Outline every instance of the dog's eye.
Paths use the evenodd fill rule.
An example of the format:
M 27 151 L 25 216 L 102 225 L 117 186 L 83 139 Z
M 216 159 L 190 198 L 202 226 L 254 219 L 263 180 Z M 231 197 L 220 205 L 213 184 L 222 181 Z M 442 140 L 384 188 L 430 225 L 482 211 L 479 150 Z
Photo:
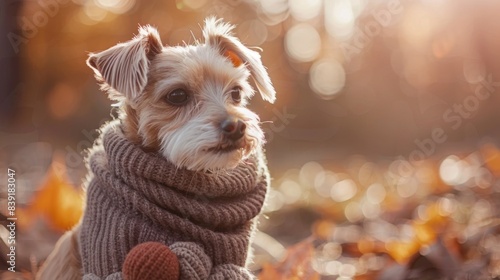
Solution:
M 180 105 L 184 105 L 189 100 L 189 96 L 187 92 L 183 89 L 176 89 L 172 91 L 166 96 L 166 100 L 173 105 L 180 106 Z
M 234 102 L 239 103 L 241 100 L 241 87 L 237 86 L 232 89 L 230 93 L 231 93 L 231 96 Z

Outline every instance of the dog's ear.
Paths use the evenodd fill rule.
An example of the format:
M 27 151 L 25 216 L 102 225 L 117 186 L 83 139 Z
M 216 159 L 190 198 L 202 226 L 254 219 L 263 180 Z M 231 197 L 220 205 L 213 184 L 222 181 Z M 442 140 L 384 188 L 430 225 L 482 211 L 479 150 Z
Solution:
M 220 20 L 213 17 L 205 19 L 205 25 L 203 29 L 203 34 L 205 43 L 216 48 L 218 48 L 220 53 L 228 58 L 236 68 L 243 64 L 248 68 L 263 99 L 272 103 L 276 100 L 275 91 L 268 74 L 261 60 L 260 54 L 244 46 L 236 37 L 232 36 L 232 29 L 235 27 Z
M 150 61 L 161 52 L 163 47 L 158 33 L 156 29 L 150 26 L 139 27 L 139 34 L 131 40 L 127 42 L 118 44 L 106 50 L 99 53 L 91 53 L 86 64 L 94 70 L 96 79 L 101 83 L 101 88 L 109 93 L 111 99 L 117 100 L 121 100 L 125 97 L 129 100 L 133 100 L 141 94 L 147 82 L 147 76 Z

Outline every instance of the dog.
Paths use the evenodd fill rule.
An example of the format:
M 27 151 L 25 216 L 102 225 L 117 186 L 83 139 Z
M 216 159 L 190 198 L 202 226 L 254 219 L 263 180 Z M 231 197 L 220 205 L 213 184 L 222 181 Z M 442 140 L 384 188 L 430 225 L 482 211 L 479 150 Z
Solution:
M 150 26 L 140 27 L 138 34 L 132 40 L 118 44 L 102 52 L 90 54 L 86 64 L 93 70 L 102 90 L 106 92 L 111 100 L 116 101 L 120 109 L 119 120 L 123 128 L 123 133 L 128 140 L 147 152 L 159 154 L 178 168 L 201 172 L 222 172 L 230 170 L 261 148 L 265 141 L 258 115 L 245 107 L 255 91 L 248 78 L 253 78 L 255 87 L 265 101 L 274 103 L 276 93 L 266 69 L 263 65 L 259 53 L 246 47 L 232 34 L 233 26 L 211 16 L 205 20 L 203 31 L 204 42 L 196 41 L 194 45 L 172 46 L 164 46 L 156 29 Z M 37 279 L 82 279 L 81 255 L 79 251 L 80 223 L 62 236 L 38 273 Z

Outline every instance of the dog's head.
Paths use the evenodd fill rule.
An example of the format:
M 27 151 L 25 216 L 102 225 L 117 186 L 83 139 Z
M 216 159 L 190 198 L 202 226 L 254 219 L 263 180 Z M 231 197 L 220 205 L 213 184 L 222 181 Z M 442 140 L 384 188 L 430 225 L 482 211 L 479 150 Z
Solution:
M 234 27 L 213 18 L 208 18 L 203 29 L 204 42 L 185 46 L 163 46 L 157 31 L 149 26 L 140 28 L 137 36 L 130 41 L 116 45 L 105 51 L 90 55 L 87 64 L 93 69 L 102 89 L 108 92 L 109 97 L 120 102 L 124 112 L 122 116 L 127 137 L 148 149 L 156 150 L 177 166 L 193 170 L 211 170 L 232 168 L 262 145 L 264 138 L 257 115 L 245 107 L 254 92 L 247 78 L 252 77 L 263 99 L 273 103 L 275 99 L 275 91 L 258 53 L 246 47 L 230 33 Z

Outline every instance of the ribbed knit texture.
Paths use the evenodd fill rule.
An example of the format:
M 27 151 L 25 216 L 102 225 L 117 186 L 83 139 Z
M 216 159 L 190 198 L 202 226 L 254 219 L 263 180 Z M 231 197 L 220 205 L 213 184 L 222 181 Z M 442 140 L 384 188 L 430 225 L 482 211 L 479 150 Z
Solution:
M 246 265 L 250 240 L 254 226 L 254 219 L 260 212 L 265 199 L 269 177 L 265 161 L 260 153 L 247 159 L 234 169 L 216 172 L 196 172 L 177 168 L 159 154 L 145 152 L 125 138 L 119 124 L 115 121 L 102 128 L 102 140 L 97 142 L 89 154 L 88 163 L 92 172 L 86 192 L 86 209 L 81 227 L 80 246 L 84 274 L 95 275 L 102 278 L 122 270 L 122 266 L 128 252 L 137 245 L 149 241 L 159 242 L 168 246 L 176 254 L 192 254 L 194 252 L 176 248 L 175 242 L 192 242 L 199 245 L 198 259 L 206 255 L 211 264 L 201 269 L 196 262 L 187 267 L 181 264 L 187 258 L 179 257 L 181 275 L 185 270 L 208 270 L 209 274 L 216 273 L 228 264 L 235 266 L 229 270 L 237 271 Z M 236 279 L 248 279 L 244 276 Z

